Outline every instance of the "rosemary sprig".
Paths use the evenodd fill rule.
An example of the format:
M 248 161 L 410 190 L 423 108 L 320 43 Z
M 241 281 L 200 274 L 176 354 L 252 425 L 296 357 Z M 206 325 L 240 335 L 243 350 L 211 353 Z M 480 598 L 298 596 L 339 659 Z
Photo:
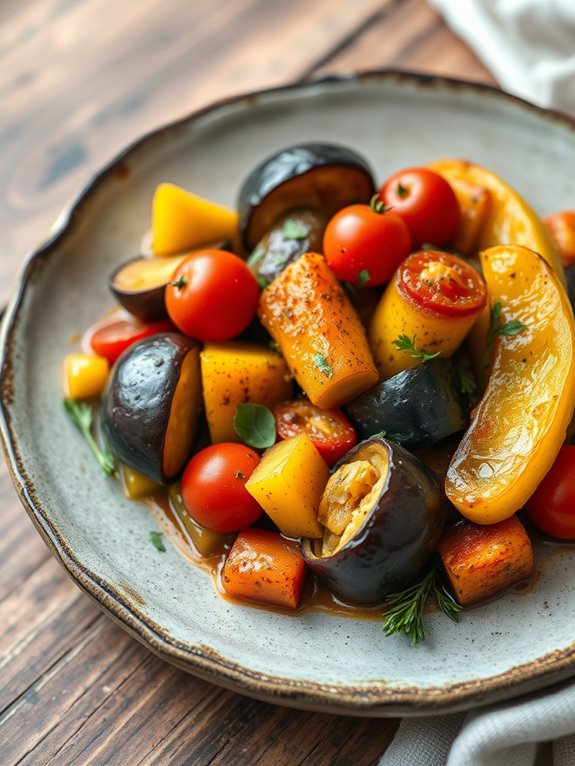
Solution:
M 457 623 L 459 613 L 462 608 L 446 591 L 443 585 L 439 564 L 435 561 L 426 574 L 411 586 L 403 591 L 388 595 L 385 602 L 391 606 L 384 616 L 383 629 L 386 636 L 398 633 L 406 634 L 410 639 L 411 644 L 415 645 L 425 639 L 425 629 L 423 619 L 423 613 L 427 602 L 430 595 L 434 595 L 441 611 L 453 621 Z
M 415 334 L 412 339 L 404 333 L 392 342 L 398 350 L 403 351 L 410 352 L 412 357 L 424 362 L 431 360 L 439 356 L 441 352 L 437 352 L 430 354 L 421 349 L 418 349 L 415 344 L 416 338 Z
M 103 451 L 96 442 L 92 434 L 91 430 L 93 418 L 93 411 L 91 406 L 85 402 L 65 398 L 63 404 L 66 412 L 79 429 L 90 447 L 105 474 L 111 476 L 116 474 L 113 455 L 107 450 Z

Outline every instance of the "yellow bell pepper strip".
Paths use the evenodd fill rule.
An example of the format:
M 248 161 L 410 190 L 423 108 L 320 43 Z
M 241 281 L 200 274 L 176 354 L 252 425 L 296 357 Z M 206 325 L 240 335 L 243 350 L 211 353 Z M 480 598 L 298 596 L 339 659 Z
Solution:
M 163 183 L 156 188 L 152 204 L 152 249 L 155 255 L 171 255 L 214 243 L 220 240 L 231 240 L 235 245 L 239 240 L 239 220 L 238 213 L 219 204 L 203 198 L 173 184 Z
M 575 325 L 571 306 L 558 278 L 543 258 L 526 247 L 503 245 L 481 252 L 480 258 L 490 297 L 497 316 L 498 328 L 492 324 L 490 333 L 495 351 L 493 366 L 485 393 L 475 410 L 471 424 L 455 452 L 446 476 L 445 487 L 447 497 L 465 517 L 479 524 L 494 524 L 509 517 L 524 505 L 552 464 L 564 440 L 575 405 Z M 513 329 L 513 334 L 504 333 L 505 326 Z
M 100 356 L 81 353 L 73 353 L 67 355 L 64 362 L 63 385 L 65 396 L 73 400 L 88 399 L 99 397 L 105 388 L 109 371 L 109 364 L 107 359 Z
M 413 253 L 402 263 L 383 294 L 370 323 L 369 340 L 382 379 L 387 379 L 434 356 L 450 357 L 461 343 L 486 303 L 486 288 L 478 272 L 461 259 L 444 252 L 428 250 Z
M 238 403 L 251 402 L 271 407 L 292 398 L 292 380 L 285 361 L 280 355 L 264 346 L 236 341 L 223 343 L 206 343 L 200 354 L 204 407 L 212 443 L 242 441 L 234 429 L 233 421 Z
M 307 252 L 287 267 L 261 294 L 259 312 L 261 322 L 279 346 L 295 378 L 313 404 L 323 409 L 338 407 L 375 385 L 378 375 L 368 345 L 364 329 L 345 292 L 321 254 Z
M 283 534 L 292 537 L 322 538 L 323 529 L 318 520 L 317 515 L 322 494 L 329 478 L 329 469 L 310 439 L 305 433 L 278 443 L 266 451 L 245 485 L 248 491 L 263 508 Z
M 465 607 L 491 597 L 501 590 L 532 575 L 533 571 L 533 549 L 527 532 L 516 516 L 492 525 L 478 525 L 466 520 L 453 526 L 446 531 L 437 546 L 437 550 L 458 604 Z

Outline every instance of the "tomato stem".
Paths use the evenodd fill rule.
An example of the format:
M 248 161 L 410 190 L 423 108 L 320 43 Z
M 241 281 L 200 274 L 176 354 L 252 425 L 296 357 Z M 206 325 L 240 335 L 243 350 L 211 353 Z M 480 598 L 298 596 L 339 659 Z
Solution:
M 179 290 L 181 290 L 185 288 L 188 283 L 188 280 L 186 276 L 182 275 L 175 281 L 170 281 L 168 284 Z
M 372 197 L 369 205 L 372 210 L 376 213 L 381 214 L 385 213 L 387 209 L 384 202 L 380 198 L 378 193 L 375 193 Z

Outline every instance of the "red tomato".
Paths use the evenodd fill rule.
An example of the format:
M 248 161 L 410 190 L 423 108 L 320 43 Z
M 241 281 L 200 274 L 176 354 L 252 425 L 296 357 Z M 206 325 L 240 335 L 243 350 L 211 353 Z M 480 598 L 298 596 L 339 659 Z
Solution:
M 485 284 L 478 271 L 460 258 L 441 251 L 426 250 L 414 253 L 403 262 L 398 271 L 398 288 L 406 293 L 414 301 L 424 308 L 446 315 L 455 316 L 464 316 L 475 312 L 485 304 L 487 294 Z
M 382 201 L 404 220 L 411 234 L 413 250 L 426 242 L 442 247 L 450 242 L 455 236 L 459 227 L 461 216 L 460 208 L 455 193 L 447 181 L 439 174 L 426 168 L 413 168 L 403 170 L 391 176 L 381 188 L 379 194 Z
M 331 218 L 325 230 L 323 241 L 323 249 L 326 260 L 338 278 L 355 286 L 370 286 L 383 284 L 389 280 L 403 259 L 410 253 L 410 236 L 407 228 L 399 216 L 392 212 L 375 209 L 367 205 L 356 204 L 342 209 Z
M 88 348 L 98 355 L 106 358 L 110 364 L 114 363 L 125 350 L 135 343 L 147 337 L 163 332 L 172 332 L 176 329 L 169 320 L 160 320 L 147 325 L 136 318 L 122 312 L 116 312 L 88 329 L 84 337 L 83 346 Z
M 182 476 L 182 498 L 187 511 L 194 521 L 208 529 L 227 533 L 239 530 L 252 524 L 259 518 L 263 511 L 261 507 L 245 488 L 246 482 L 259 462 L 259 456 L 248 447 L 235 443 L 218 443 L 201 450 L 190 460 Z
M 560 450 L 556 459 L 551 468 L 527 503 L 526 508 L 529 519 L 540 529 L 547 534 L 560 539 L 575 540 L 575 446 L 564 445 Z
M 245 262 L 230 252 L 218 250 L 203 250 L 192 253 L 177 269 L 171 282 L 166 289 L 165 300 L 168 313 L 175 325 L 184 333 L 199 340 L 208 341 L 223 341 L 233 338 L 245 330 L 255 316 L 259 299 L 259 289 L 255 279 Z
M 279 439 L 287 439 L 302 433 L 307 434 L 327 464 L 331 467 L 357 443 L 357 436 L 355 430 L 351 424 L 339 409 L 323 410 L 311 403 L 308 399 L 303 398 L 279 405 L 273 408 L 276 421 L 276 427 Z

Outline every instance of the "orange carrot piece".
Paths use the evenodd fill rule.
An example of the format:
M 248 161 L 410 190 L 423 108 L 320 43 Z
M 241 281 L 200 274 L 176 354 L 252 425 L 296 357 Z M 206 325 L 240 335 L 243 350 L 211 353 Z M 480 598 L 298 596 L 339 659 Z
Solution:
M 544 219 L 544 223 L 548 230 L 558 250 L 562 262 L 565 267 L 571 266 L 575 264 L 575 210 L 557 212 Z
M 504 588 L 531 575 L 533 568 L 533 554 L 531 542 L 523 526 L 515 515 L 503 521 L 490 525 L 480 525 L 466 520 L 448 529 L 440 541 L 437 549 L 457 601 L 464 607 L 488 598 Z
M 254 528 L 248 528 L 239 532 L 225 562 L 222 573 L 222 582 L 224 590 L 228 595 L 241 600 L 245 599 L 294 608 L 298 606 L 305 575 L 305 564 L 296 542 L 284 538 L 276 532 Z

